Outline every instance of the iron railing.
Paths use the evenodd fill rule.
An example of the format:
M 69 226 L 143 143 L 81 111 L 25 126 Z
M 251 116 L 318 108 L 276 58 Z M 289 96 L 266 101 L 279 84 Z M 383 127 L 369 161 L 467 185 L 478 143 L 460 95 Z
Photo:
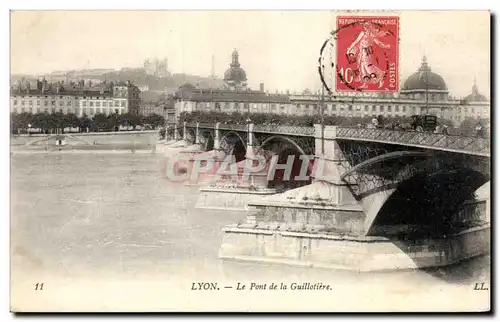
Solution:
M 453 135 L 448 135 L 436 133 L 372 128 L 344 127 L 338 126 L 336 132 L 336 138 L 348 140 L 355 140 L 399 144 L 411 146 L 437 149 L 446 151 L 459 152 L 464 152 L 477 155 L 490 156 L 490 139 L 488 138 Z M 304 126 L 271 125 L 254 125 L 253 131 L 259 133 L 271 133 L 295 136 L 315 136 L 315 131 L 314 127 Z M 248 124 L 227 124 L 219 123 L 219 129 L 223 130 L 244 131 L 248 130 Z M 214 129 L 216 124 L 208 123 L 199 123 L 199 128 L 210 129 Z M 185 127 L 192 128 L 196 128 L 196 122 L 188 122 Z M 177 126 L 182 128 L 182 123 Z
M 247 131 L 248 127 L 248 125 L 244 124 L 224 124 L 220 123 L 219 125 L 219 129 L 228 130 L 246 131 Z
M 255 125 L 253 129 L 254 132 L 273 133 L 290 135 L 297 136 L 314 136 L 315 131 L 314 127 L 300 126 L 273 125 Z
M 208 129 L 213 129 L 215 128 L 215 124 L 211 123 L 199 123 L 199 128 Z
M 465 151 L 472 154 L 490 156 L 490 139 L 486 138 L 439 134 L 430 132 L 402 131 L 403 130 L 381 129 L 355 128 L 349 127 L 337 127 L 336 138 L 350 140 L 357 140 L 387 143 L 393 143 L 419 147 L 431 148 L 449 151 L 463 152 Z

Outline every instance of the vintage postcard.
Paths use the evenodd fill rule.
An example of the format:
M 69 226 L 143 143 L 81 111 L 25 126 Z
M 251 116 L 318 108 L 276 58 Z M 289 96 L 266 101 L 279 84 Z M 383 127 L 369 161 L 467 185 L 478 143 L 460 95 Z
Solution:
M 10 307 L 12 312 L 488 312 L 491 307 L 490 261 L 491 101 L 491 13 L 486 11 L 11 11 L 10 138 L 11 184 L 10 245 Z

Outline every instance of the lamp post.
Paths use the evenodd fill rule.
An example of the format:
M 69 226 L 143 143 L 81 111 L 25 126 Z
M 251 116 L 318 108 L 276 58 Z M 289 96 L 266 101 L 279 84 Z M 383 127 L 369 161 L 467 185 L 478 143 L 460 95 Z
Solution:
M 426 78 L 426 113 L 425 113 L 426 115 L 429 114 L 429 103 L 428 94 L 429 88 L 428 77 L 428 73 L 427 71 L 425 72 Z
M 323 156 L 324 154 L 324 131 L 325 127 L 324 120 L 324 110 L 325 106 L 324 93 L 324 85 L 321 85 L 321 89 L 320 104 L 319 108 L 321 127 L 321 152 Z
M 32 135 L 31 134 L 31 124 L 28 124 L 28 136 Z
M 247 134 L 249 134 L 250 130 L 250 123 L 252 122 L 250 118 L 248 116 L 246 120 L 247 130 Z

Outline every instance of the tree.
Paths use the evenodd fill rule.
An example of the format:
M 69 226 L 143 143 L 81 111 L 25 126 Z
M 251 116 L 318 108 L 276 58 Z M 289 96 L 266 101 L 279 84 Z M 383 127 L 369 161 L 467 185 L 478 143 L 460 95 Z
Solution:
M 119 120 L 119 115 L 115 113 L 114 113 L 107 116 L 107 128 L 111 131 L 116 131 L 118 130 Z
M 68 114 L 67 113 L 66 117 L 68 124 L 68 126 L 75 128 L 80 128 L 80 120 L 76 114 L 72 113 Z
M 121 114 L 118 119 L 120 125 L 128 127 L 132 126 L 135 129 L 136 126 L 141 124 L 140 120 L 140 116 L 136 115 L 132 113 L 124 113 L 126 114 Z
M 148 116 L 145 116 L 141 115 L 140 118 L 140 124 L 145 125 L 150 125 L 149 121 L 148 123 L 149 118 L 149 114 Z
M 87 115 L 83 115 L 80 119 L 80 123 L 81 125 L 80 129 L 84 131 L 90 130 L 90 129 L 92 126 L 92 121 Z
M 92 120 L 92 126 L 94 130 L 99 131 L 105 131 L 108 125 L 107 118 L 105 114 L 104 114 L 99 113 L 95 115 Z
M 12 133 L 16 133 L 19 134 L 20 132 L 20 119 L 19 114 L 12 112 L 11 113 L 11 129 Z
M 146 120 L 143 120 L 143 124 L 148 124 L 152 126 L 155 129 L 165 124 L 165 120 L 163 116 L 156 114 L 151 114 L 144 119 Z
M 127 113 L 129 114 L 129 118 L 131 126 L 133 126 L 134 131 L 135 130 L 137 126 L 142 124 L 141 121 L 141 117 L 138 115 L 134 113 Z
M 38 113 L 33 115 L 33 124 L 32 122 L 33 127 L 41 129 L 42 133 L 46 133 L 45 132 L 47 128 L 46 121 L 46 114 L 44 113 Z
M 126 114 L 119 114 L 118 117 L 118 121 L 119 125 L 129 127 L 131 123 L 130 116 L 127 112 Z
M 32 122 L 32 114 L 30 113 L 24 112 L 17 115 L 17 121 L 16 119 L 19 128 L 22 129 L 27 129 L 29 124 L 33 123 Z
M 69 126 L 65 115 L 61 112 L 57 112 L 52 114 L 51 113 L 50 117 L 52 124 L 53 127 L 52 128 L 58 132 L 58 130 L 61 130 L 61 133 L 65 127 Z

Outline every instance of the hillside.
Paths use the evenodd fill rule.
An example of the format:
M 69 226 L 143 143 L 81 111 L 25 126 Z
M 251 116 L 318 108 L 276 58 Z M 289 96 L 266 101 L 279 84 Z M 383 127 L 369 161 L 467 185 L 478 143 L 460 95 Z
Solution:
M 194 75 L 182 74 L 174 74 L 168 77 L 161 78 L 146 74 L 145 70 L 137 68 L 139 69 L 129 69 L 107 73 L 98 78 L 102 80 L 106 79 L 123 81 L 130 80 L 139 86 L 148 86 L 150 90 L 164 90 L 165 88 L 174 89 L 186 83 L 190 83 L 194 85 L 198 84 L 202 87 L 218 87 L 223 85 L 222 80 L 218 79 L 212 79 L 208 77 L 203 77 Z
M 130 80 L 140 87 L 148 86 L 150 90 L 157 91 L 163 91 L 167 88 L 171 91 L 186 83 L 190 83 L 204 88 L 211 87 L 220 87 L 224 84 L 221 79 L 185 74 L 174 74 L 168 77 L 162 78 L 156 77 L 152 75 L 147 75 L 143 68 L 123 68 L 125 69 L 115 71 L 107 69 L 91 70 L 66 71 L 43 75 L 47 79 L 51 79 L 55 81 L 63 80 L 67 77 L 72 80 L 83 78 L 113 81 L 125 81 Z M 38 77 L 33 75 L 11 75 L 11 81 L 12 83 L 24 77 L 28 80 L 35 82 Z

